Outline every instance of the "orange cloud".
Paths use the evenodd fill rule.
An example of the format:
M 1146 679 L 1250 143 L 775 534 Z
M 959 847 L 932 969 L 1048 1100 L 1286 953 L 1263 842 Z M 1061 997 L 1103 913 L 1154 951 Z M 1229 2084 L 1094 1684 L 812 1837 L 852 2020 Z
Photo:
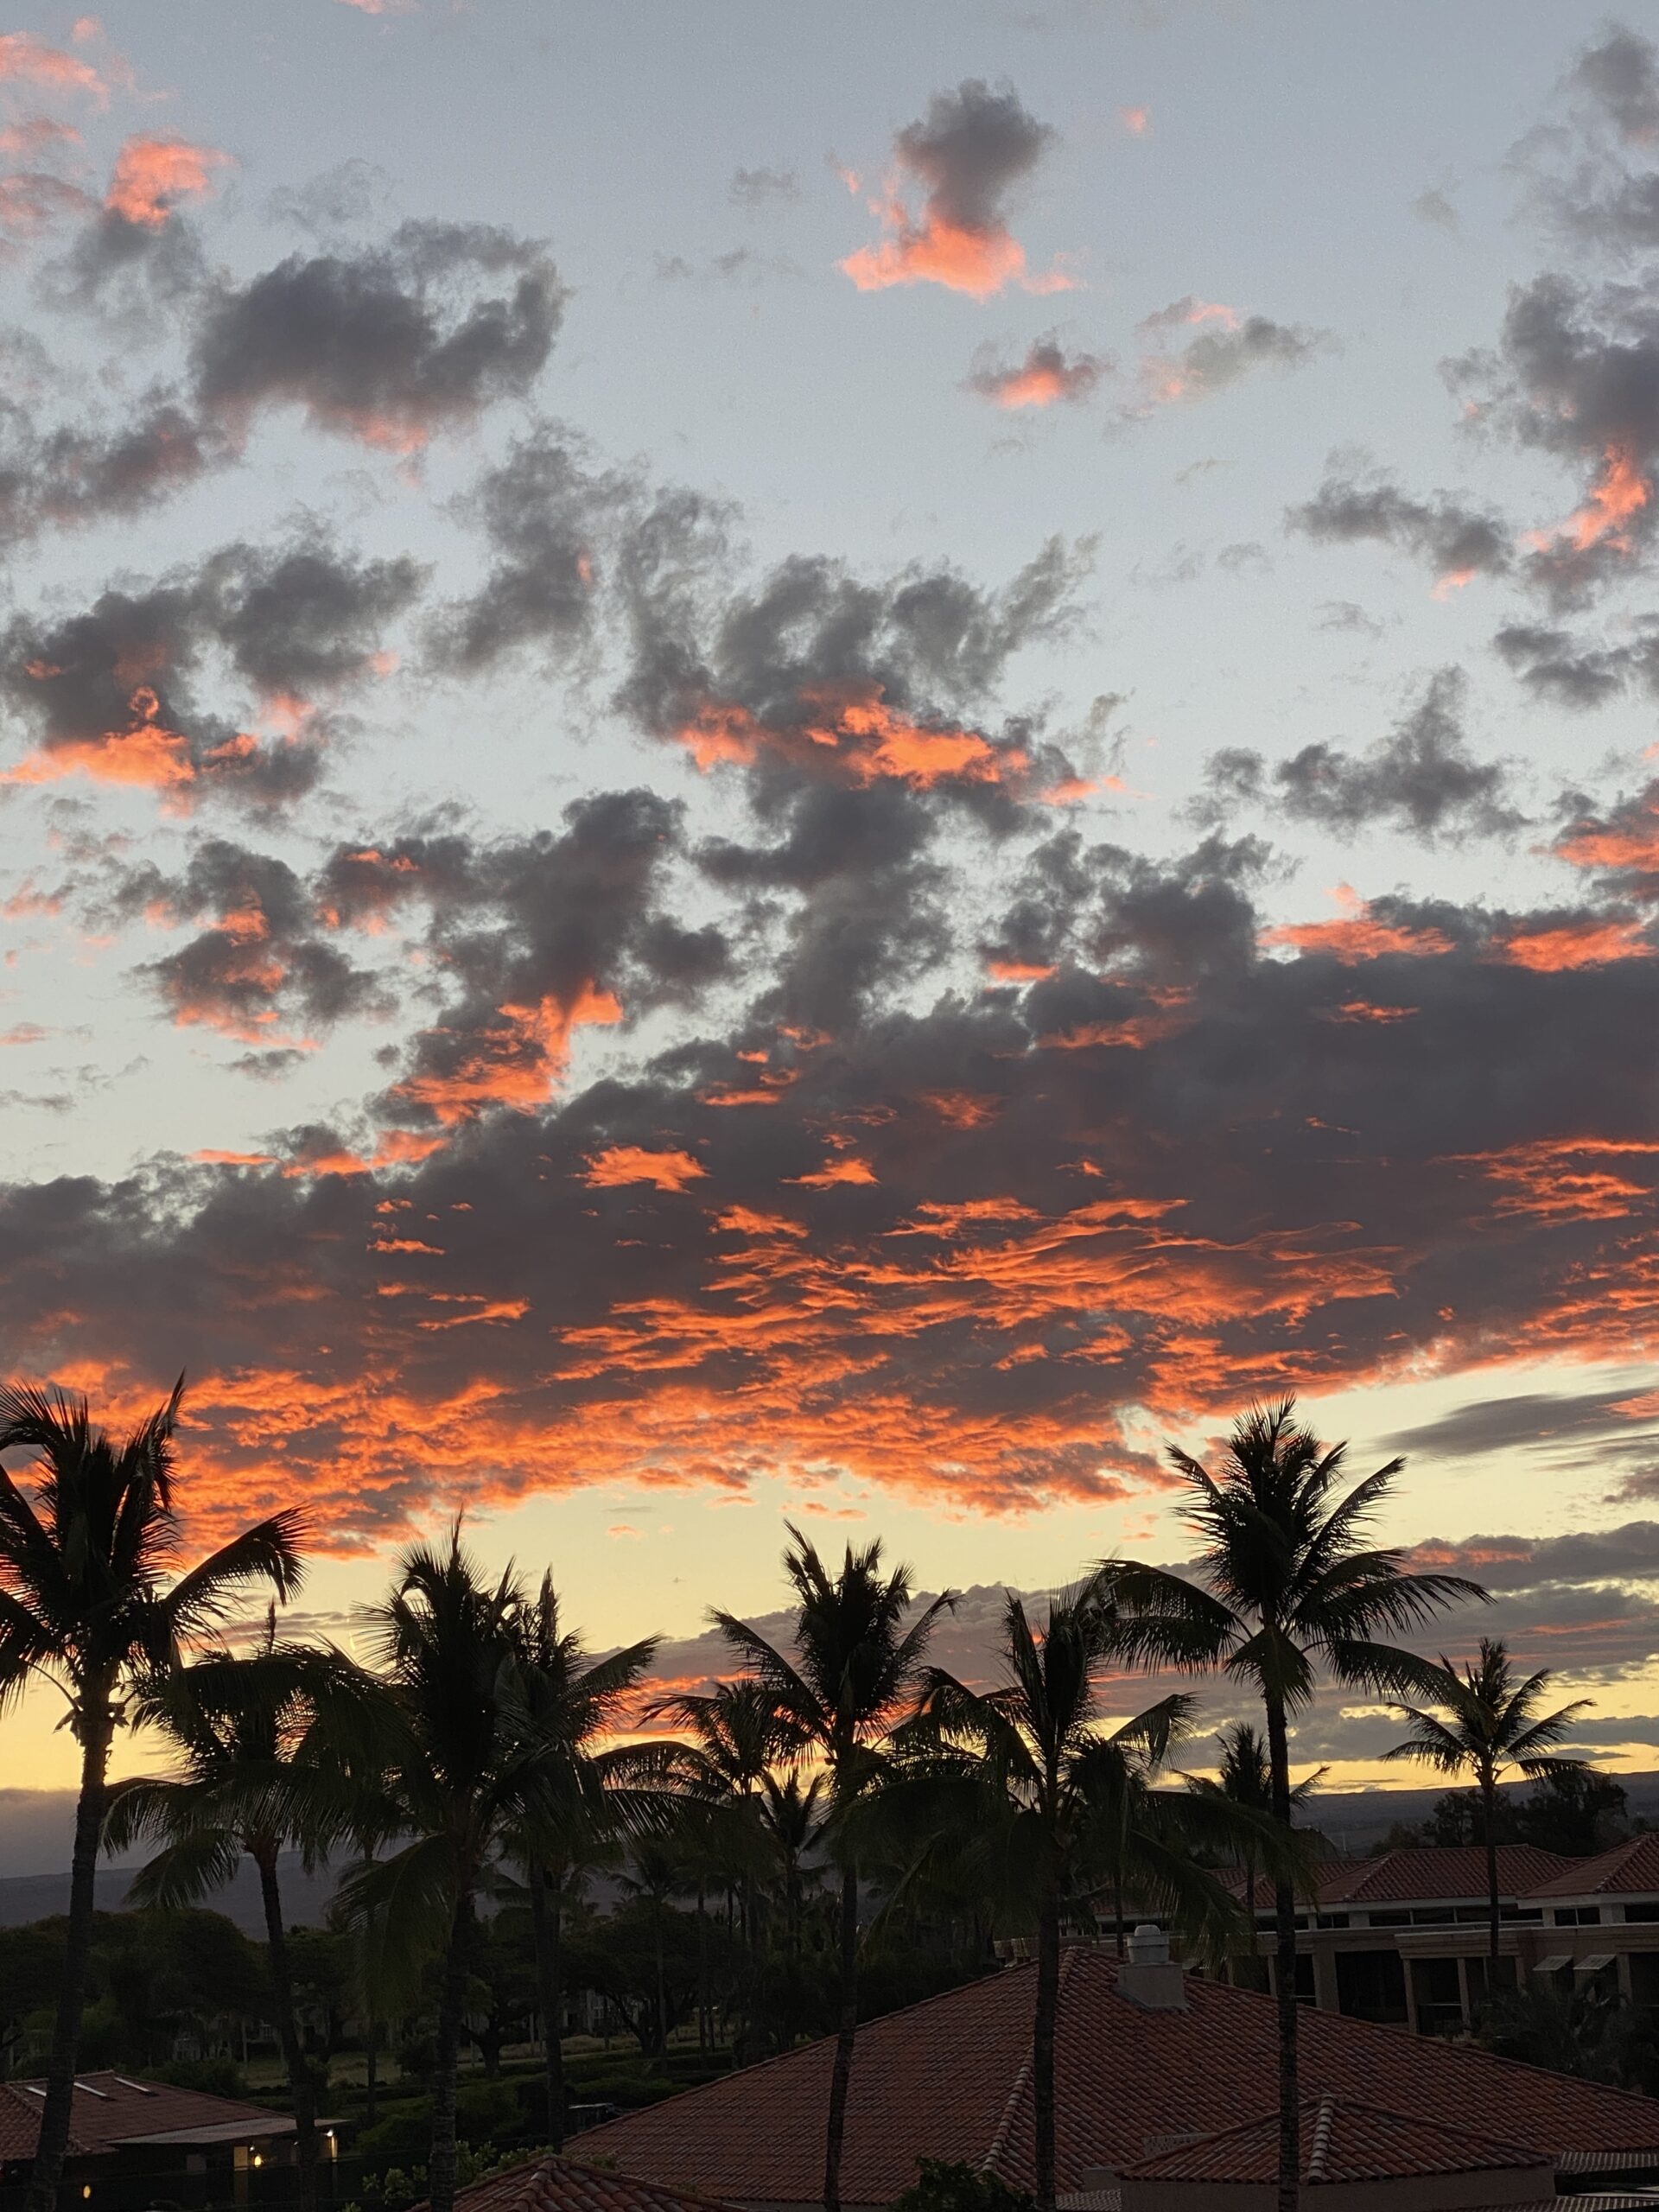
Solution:
M 1576 969 L 1626 959 L 1652 957 L 1654 948 L 1635 919 L 1580 921 L 1518 931 L 1500 941 L 1497 949 L 1504 961 L 1541 972 Z
M 194 145 L 177 137 L 138 136 L 130 137 L 119 149 L 105 201 L 105 210 L 136 226 L 157 230 L 164 226 L 176 205 L 181 200 L 205 196 L 213 189 L 213 172 L 227 165 L 231 156 L 214 149 Z
M 1654 1175 L 1639 1181 L 1613 1162 L 1659 1158 L 1659 1142 L 1585 1138 L 1536 1141 L 1493 1152 L 1458 1156 L 1459 1163 L 1478 1166 L 1500 1190 L 1493 1205 L 1498 1213 L 1582 1221 L 1624 1219 L 1653 1198 Z
M 1577 824 L 1556 842 L 1556 854 L 1575 866 L 1586 868 L 1659 873 L 1659 791 L 1650 790 L 1643 798 L 1619 813 L 1611 823 L 1587 820 Z
M 609 1147 L 591 1158 L 583 1179 L 592 1187 L 614 1187 L 649 1182 L 663 1192 L 682 1191 L 690 1181 L 705 1177 L 708 1171 L 691 1154 L 683 1150 L 651 1150 L 636 1146 L 626 1145 Z
M 879 1180 L 868 1162 L 855 1156 L 843 1155 L 830 1160 L 821 1170 L 788 1179 L 801 1185 L 819 1188 L 847 1185 L 874 1185 Z
M 1020 983 L 1049 980 L 1058 972 L 1053 964 L 1023 961 L 1011 957 L 995 956 L 986 961 L 986 970 L 993 979 L 999 982 Z
M 97 70 L 82 60 L 48 46 L 25 32 L 0 33 L 0 81 L 22 82 L 60 92 L 79 92 L 92 97 L 100 106 L 108 105 L 108 92 Z
M 1121 106 L 1118 111 L 1119 118 L 1124 129 L 1133 137 L 1144 137 L 1149 134 L 1151 128 L 1150 110 L 1143 105 Z
M 1630 448 L 1616 443 L 1606 448 L 1601 472 L 1585 503 L 1553 533 L 1530 533 L 1526 542 L 1541 550 L 1555 543 L 1582 552 L 1603 543 L 1623 553 L 1631 547 L 1630 524 L 1652 500 L 1653 485 L 1642 473 Z
M 807 686 L 800 694 L 803 726 L 787 731 L 762 722 L 742 705 L 707 702 L 673 732 L 703 771 L 721 763 L 752 764 L 766 752 L 790 761 L 804 771 L 862 788 L 887 779 L 924 790 L 944 784 L 1023 784 L 1030 773 L 1031 758 L 1020 747 L 995 744 L 978 732 L 955 727 L 929 728 L 885 703 L 880 684 Z
M 887 201 L 874 207 L 889 235 L 877 245 L 858 249 L 836 264 L 861 292 L 931 282 L 982 301 L 993 296 L 1012 283 L 1026 280 L 1026 256 L 1018 241 L 1001 226 L 982 231 L 968 230 L 930 213 L 914 220 L 898 201 Z
M 534 1006 L 505 1004 L 498 1008 L 499 1022 L 467 1034 L 442 1071 L 423 1071 L 400 1081 L 391 1094 L 399 1102 L 429 1110 L 447 1128 L 463 1123 L 493 1105 L 528 1111 L 546 1103 L 564 1073 L 572 1032 L 581 1026 L 615 1024 L 622 1020 L 622 1010 L 613 993 L 585 984 L 568 1003 L 554 994 L 544 996 Z M 448 1033 L 438 1030 L 427 1035 L 440 1041 Z
M 169 790 L 194 782 L 197 772 L 186 736 L 160 722 L 160 701 L 152 687 L 140 683 L 129 700 L 130 723 L 126 730 L 105 732 L 94 738 L 58 740 L 0 773 L 0 781 L 37 785 L 78 773 L 104 783 Z
M 1451 950 L 1450 940 L 1434 929 L 1418 929 L 1379 919 L 1348 884 L 1340 884 L 1331 894 L 1338 905 L 1348 910 L 1342 919 L 1310 924 L 1274 925 L 1260 932 L 1259 943 L 1266 949 L 1287 948 L 1306 953 L 1327 953 L 1346 966 L 1394 954 L 1428 957 Z
M 999 365 L 993 354 L 982 351 L 966 382 L 966 389 L 1009 411 L 1086 400 L 1113 365 L 1108 357 L 1084 353 L 1068 353 L 1053 334 L 1034 340 L 1021 360 L 1013 365 Z

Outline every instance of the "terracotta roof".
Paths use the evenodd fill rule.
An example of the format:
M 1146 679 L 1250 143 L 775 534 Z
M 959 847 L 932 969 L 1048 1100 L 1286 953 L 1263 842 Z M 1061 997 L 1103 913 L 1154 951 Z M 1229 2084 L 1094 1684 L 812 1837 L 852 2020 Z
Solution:
M 1549 2163 L 1534 2149 L 1484 2138 L 1452 2127 L 1383 2111 L 1371 2106 L 1328 2096 L 1304 2101 L 1300 2114 L 1300 2175 L 1310 2184 L 1395 2179 L 1545 2166 Z M 1278 2176 L 1278 2116 L 1275 2110 L 1248 2123 L 1146 2158 L 1125 2170 L 1124 2179 L 1271 2183 Z
M 1318 1894 L 1320 1906 L 1383 1904 L 1453 1901 L 1484 1902 L 1489 1891 L 1484 1847 L 1423 1847 L 1394 1850 L 1376 1859 L 1349 1863 L 1349 1872 L 1325 1877 L 1323 1869 Z M 1534 1894 L 1537 1886 L 1571 1869 L 1577 1862 L 1530 1845 L 1507 1845 L 1497 1847 L 1500 1895 L 1510 1900 Z
M 560 2156 L 546 2155 L 476 2182 L 456 2193 L 456 2212 L 728 2212 L 711 2200 Z M 414 2212 L 428 2212 L 423 2204 Z
M 95 2155 L 154 2136 L 170 2136 L 179 2141 L 208 2137 L 228 2129 L 252 2139 L 293 2133 L 293 2119 L 257 2106 L 165 2083 L 137 2082 L 106 2069 L 80 2072 L 72 2105 L 69 2156 Z M 0 2160 L 32 2159 L 38 2139 L 45 2084 L 38 2081 L 0 2082 Z
M 1529 1893 L 1535 1898 L 1563 1897 L 1599 1894 L 1659 1895 L 1659 1833 L 1639 1835 L 1591 1859 L 1564 1861 L 1560 1872 Z
M 1057 2049 L 1058 2187 L 1073 2194 L 1161 2147 L 1148 2139 L 1219 2131 L 1274 2102 L 1277 2031 L 1273 2001 L 1252 1992 L 1188 1978 L 1186 2010 L 1149 2012 L 1116 1995 L 1117 1963 L 1106 1949 L 1075 1945 L 1065 1952 Z M 848 2204 L 887 2204 L 914 2178 L 918 2157 L 967 2161 L 1026 2190 L 1033 2185 L 1030 2051 L 1035 1968 L 1020 1964 L 861 2027 L 850 2088 L 842 2189 Z M 1367 2103 L 1519 2142 L 1531 2154 L 1628 2150 L 1635 2170 L 1659 2166 L 1659 2102 L 1389 2027 L 1310 2010 L 1300 2016 L 1306 2093 Z M 576 2140 L 583 2158 L 601 2154 L 660 2184 L 746 2202 L 809 2203 L 817 2200 L 833 2043 L 826 2039 L 583 2133 Z

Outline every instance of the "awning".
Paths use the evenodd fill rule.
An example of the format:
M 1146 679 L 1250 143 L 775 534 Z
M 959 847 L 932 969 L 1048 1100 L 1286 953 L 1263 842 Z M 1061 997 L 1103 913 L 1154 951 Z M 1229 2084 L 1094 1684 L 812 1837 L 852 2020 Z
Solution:
M 1597 1954 L 1584 1957 L 1575 1961 L 1574 1967 L 1575 1974 L 1583 1975 L 1599 1972 L 1614 1964 L 1614 1954 Z
M 115 2139 L 112 2147 L 127 2148 L 154 2146 L 210 2146 L 242 2141 L 257 2142 L 294 2134 L 296 2127 L 293 2117 L 261 2111 L 226 2122 L 207 2122 L 194 2126 L 134 2134 Z
M 1535 1974 L 1556 1973 L 1572 1963 L 1571 1955 L 1567 1954 L 1552 1954 L 1536 1962 L 1530 1971 Z

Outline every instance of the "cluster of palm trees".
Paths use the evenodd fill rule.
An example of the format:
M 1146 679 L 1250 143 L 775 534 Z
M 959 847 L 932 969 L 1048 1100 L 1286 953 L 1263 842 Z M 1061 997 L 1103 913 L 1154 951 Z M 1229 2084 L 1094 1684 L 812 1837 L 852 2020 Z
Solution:
M 1187 1574 L 1109 1557 L 1052 1599 L 1042 1620 L 1007 1597 L 995 1687 L 972 1688 L 930 1660 L 950 1592 L 918 1607 L 909 1569 L 886 1567 L 878 1541 L 830 1567 L 793 1527 L 784 1562 L 795 1604 L 790 1649 L 717 1611 L 735 1679 L 641 1708 L 657 1640 L 595 1660 L 563 1622 L 553 1584 L 485 1575 L 459 1540 L 410 1549 L 367 1625 L 373 1664 L 279 1638 L 275 1605 L 300 1586 L 304 1525 L 293 1513 L 267 1519 L 181 1573 L 172 1467 L 180 1392 L 123 1443 L 94 1428 L 81 1399 L 19 1389 L 0 1392 L 0 1448 L 35 1453 L 32 1484 L 0 1470 L 0 1699 L 41 1678 L 61 1690 L 82 1758 L 66 1959 L 27 2212 L 54 2212 L 67 2144 L 99 1850 L 153 1846 L 137 1893 L 153 1903 L 191 1903 L 251 1860 L 264 1901 L 274 2009 L 293 2096 L 301 2212 L 317 2202 L 316 2084 L 296 2026 L 277 1866 L 281 1853 L 347 1856 L 340 1900 L 359 1938 L 366 2004 L 387 2004 L 417 1961 L 435 1960 L 439 1983 L 428 2181 L 433 2212 L 453 2212 L 459 2055 L 480 1904 L 513 1868 L 529 1904 L 546 2050 L 549 2140 L 563 2137 L 562 1904 L 582 1869 L 625 1839 L 642 1886 L 669 1851 L 730 1866 L 735 1831 L 764 1835 L 796 1947 L 809 1870 L 828 1869 L 836 1885 L 837 2036 L 824 2128 L 823 2206 L 839 2212 L 842 2137 L 857 2037 L 862 1912 L 879 1887 L 882 1915 L 935 1895 L 977 1897 L 990 1924 L 1034 1930 L 1035 2194 L 1040 2212 L 1055 2205 L 1054 2051 L 1064 1923 L 1109 1915 L 1122 1936 L 1126 1909 L 1160 1912 L 1199 1955 L 1254 1944 L 1256 1879 L 1273 1887 L 1281 2063 L 1281 2206 L 1297 2200 L 1296 1882 L 1290 1726 L 1321 1677 L 1400 1705 L 1413 1729 L 1399 1752 L 1473 1770 L 1489 1810 L 1506 1760 L 1540 1774 L 1579 1707 L 1541 1716 L 1542 1675 L 1516 1682 L 1497 1644 L 1462 1675 L 1395 1643 L 1480 1589 L 1457 1576 L 1419 1573 L 1370 1533 L 1401 1463 L 1345 1488 L 1343 1447 L 1323 1448 L 1284 1402 L 1241 1419 L 1215 1471 L 1173 1452 L 1199 1554 Z M 1172 1764 L 1196 1723 L 1193 1695 L 1177 1690 L 1114 1726 L 1128 1670 L 1222 1671 L 1255 1694 L 1263 1725 L 1230 1731 L 1217 1783 L 1191 1783 Z M 157 1729 L 174 1752 L 166 1775 L 110 1784 L 111 1745 L 120 1726 Z M 226 1624 L 258 1588 L 274 1601 L 254 1648 L 226 1648 Z M 1212 1869 L 1222 1860 L 1246 1869 L 1246 1912 Z

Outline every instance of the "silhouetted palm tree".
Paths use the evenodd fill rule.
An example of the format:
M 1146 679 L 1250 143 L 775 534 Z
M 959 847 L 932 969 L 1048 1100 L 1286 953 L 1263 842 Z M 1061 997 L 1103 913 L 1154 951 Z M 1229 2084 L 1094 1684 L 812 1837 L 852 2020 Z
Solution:
M 1001 1856 L 1034 1899 L 1038 1934 L 1033 2051 L 1036 2201 L 1039 2212 L 1053 2212 L 1055 2199 L 1054 2063 L 1063 1906 L 1087 1871 L 1106 1870 L 1116 1892 L 1163 1897 L 1193 1927 L 1215 1940 L 1231 1928 L 1236 1911 L 1221 1885 L 1196 1865 L 1171 1829 L 1193 1799 L 1156 1808 L 1150 1782 L 1188 1721 L 1193 1700 L 1182 1694 L 1166 1698 L 1108 1733 L 1101 1725 L 1103 1680 L 1116 1649 L 1115 1624 L 1091 1581 L 1052 1598 L 1044 1627 L 1033 1630 L 1020 1597 L 1007 1595 L 1000 1651 L 1002 1684 L 987 1695 L 976 1694 L 942 1670 L 933 1670 L 906 1743 L 925 1751 L 931 1741 L 965 1753 L 994 1802 L 988 1825 L 999 1830 Z
M 183 1378 L 165 1404 L 122 1443 L 92 1425 L 84 1396 L 12 1387 L 0 1391 L 0 1452 L 27 1448 L 36 1454 L 32 1496 L 0 1466 L 0 1706 L 33 1681 L 50 1681 L 64 1694 L 80 1758 L 65 1961 L 26 2212 L 54 2212 L 69 2133 L 111 1742 L 133 1694 L 177 1663 L 181 1643 L 215 1625 L 249 1585 L 264 1583 L 286 1598 L 301 1581 L 300 1517 L 282 1513 L 255 1525 L 181 1574 L 175 1573 L 181 1541 L 174 1502 L 173 1440 Z
M 369 1616 L 385 1669 L 374 1786 L 359 1817 L 384 1845 L 402 1835 L 410 1839 L 385 1859 L 369 1860 L 347 1873 L 341 1894 L 353 1916 L 376 1911 L 388 1946 L 419 1949 L 440 1929 L 442 1962 L 436 2022 L 428 2181 L 431 2212 L 452 2212 L 455 2187 L 457 2072 L 478 1893 L 520 1822 L 563 1811 L 562 1793 L 550 1784 L 550 1747 L 536 1729 L 520 1656 L 526 1594 L 510 1567 L 492 1585 L 461 1547 L 457 1526 L 444 1549 L 419 1545 L 403 1554 L 393 1591 Z
M 1505 1771 L 1514 1769 L 1534 1781 L 1582 1771 L 1585 1762 L 1554 1757 L 1551 1747 L 1559 1744 L 1592 1701 L 1579 1700 L 1547 1714 L 1540 1711 L 1553 1675 L 1543 1669 L 1518 1681 L 1503 1642 L 1481 1638 L 1478 1660 L 1460 1669 L 1444 1656 L 1421 1688 L 1423 1706 L 1402 1703 L 1396 1707 L 1409 1722 L 1408 1738 L 1383 1754 L 1385 1759 L 1414 1759 L 1451 1775 L 1470 1774 L 1480 1796 L 1489 1894 L 1489 1960 L 1499 1957 L 1500 1910 L 1495 1818 L 1497 1787 Z
M 810 1541 L 791 1524 L 786 1524 L 791 1541 L 782 1562 L 796 1597 L 793 1661 L 735 1616 L 717 1610 L 710 1616 L 768 1699 L 779 1725 L 823 1761 L 829 1783 L 832 1829 L 841 1873 L 838 2031 L 825 2126 L 824 2212 L 839 2212 L 842 2149 L 857 2022 L 858 1872 L 854 1815 L 886 1771 L 882 1747 L 912 1700 L 939 1613 L 955 1602 L 952 1592 L 936 1598 L 913 1618 L 912 1570 L 903 1565 L 884 1574 L 879 1540 L 856 1553 L 848 1546 L 842 1568 L 833 1578 Z
M 517 1647 L 531 1731 L 543 1745 L 549 1763 L 536 1808 L 517 1824 L 513 1841 L 527 1879 L 540 2011 L 544 2023 L 548 2141 L 558 2149 L 564 2140 L 566 2096 L 563 2057 L 562 1904 L 572 1872 L 604 1856 L 607 1839 L 619 1828 L 649 1827 L 658 1817 L 656 1800 L 671 1777 L 663 1747 L 616 1745 L 607 1740 L 623 1720 L 651 1666 L 660 1639 L 645 1638 L 600 1661 L 591 1657 L 579 1632 L 562 1626 L 559 1599 L 550 1575 L 545 1573 L 535 1598 L 517 1616 Z
M 316 2078 L 303 2053 L 295 2007 L 277 1862 L 283 1849 L 299 1845 L 308 1856 L 352 1834 L 352 1808 L 332 1758 L 317 1757 L 310 1738 L 319 1715 L 353 1695 L 355 1670 L 336 1653 L 277 1643 L 273 1607 L 259 1648 L 246 1656 L 218 1650 L 166 1675 L 135 1703 L 134 1723 L 158 1731 L 174 1758 L 171 1776 L 135 1778 L 113 1789 L 105 1825 L 105 1847 L 114 1853 L 146 1840 L 162 1846 L 130 1885 L 130 1898 L 140 1905 L 188 1906 L 232 1879 L 245 1853 L 257 1868 L 266 1934 L 272 2002 L 295 2113 L 301 2212 L 311 2212 L 317 2197 Z
M 761 1810 L 774 1765 L 798 1755 L 799 1736 L 775 1710 L 770 1694 L 756 1681 L 718 1682 L 711 1692 L 682 1693 L 660 1700 L 651 1708 L 652 1717 L 669 1720 L 690 1737 L 679 1753 L 683 1779 L 695 1802 L 685 1808 L 683 1842 L 687 1866 L 695 1880 L 699 1933 L 699 2015 L 708 2033 L 706 1891 L 710 1872 L 739 1905 L 745 2007 L 753 2012 L 758 1993 L 761 1936 L 759 1885 L 770 1858 Z
M 1234 1424 L 1218 1474 L 1173 1446 L 1167 1455 L 1188 1491 L 1185 1521 L 1200 1541 L 1199 1583 L 1127 1560 L 1108 1560 L 1101 1568 L 1103 1586 L 1121 1613 L 1127 1647 L 1142 1658 L 1192 1670 L 1217 1667 L 1253 1681 L 1265 1707 L 1274 1818 L 1288 1831 L 1291 1811 L 1287 1719 L 1310 1700 L 1320 1666 L 1341 1686 L 1393 1697 L 1418 1693 L 1427 1678 L 1427 1663 L 1378 1638 L 1415 1629 L 1459 1599 L 1486 1596 L 1478 1585 L 1458 1576 L 1408 1572 L 1402 1552 L 1370 1542 L 1370 1525 L 1404 1462 L 1396 1458 L 1338 1497 L 1346 1446 L 1326 1447 L 1294 1419 L 1294 1399 L 1253 1409 Z M 1280 2044 L 1280 2198 L 1281 2212 L 1295 2212 L 1299 2193 L 1296 1951 L 1294 1863 L 1288 1854 L 1275 1877 L 1275 1975 Z
M 1199 1794 L 1213 1794 L 1260 1818 L 1271 1817 L 1273 1804 L 1271 1765 L 1266 1738 L 1253 1725 L 1242 1720 L 1219 1731 L 1216 1740 L 1220 1751 L 1217 1780 L 1192 1777 L 1188 1785 Z M 1260 1861 L 1259 1841 L 1252 1827 L 1242 1831 L 1236 1859 L 1245 1875 L 1244 1906 L 1250 1930 L 1250 1956 L 1255 1955 L 1256 1923 L 1256 1879 Z M 1293 1811 L 1306 1804 L 1327 1770 L 1323 1765 L 1292 1788 L 1288 1800 Z

